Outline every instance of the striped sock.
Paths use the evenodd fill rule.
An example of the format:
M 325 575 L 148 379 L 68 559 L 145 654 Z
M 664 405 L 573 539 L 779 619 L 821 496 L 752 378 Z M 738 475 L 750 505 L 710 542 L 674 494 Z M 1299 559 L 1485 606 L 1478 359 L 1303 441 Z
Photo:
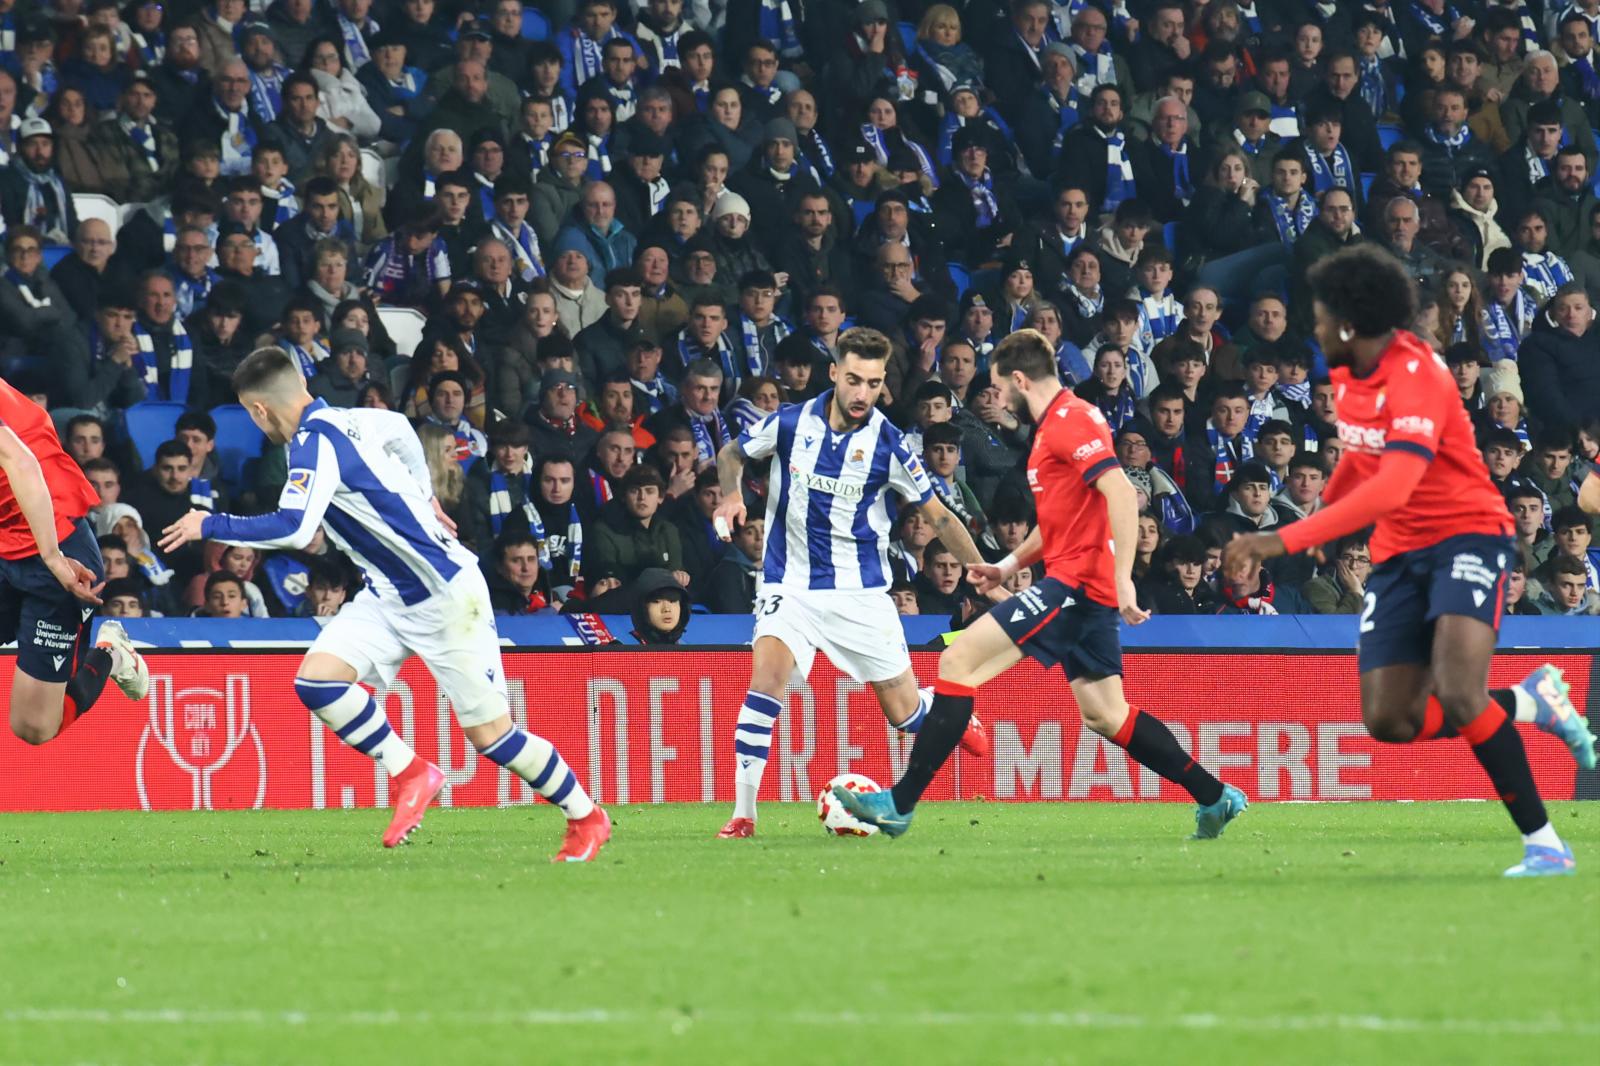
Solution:
M 391 777 L 397 776 L 410 766 L 416 756 L 409 745 L 394 732 L 371 696 L 360 685 L 338 681 L 319 681 L 297 678 L 294 683 L 296 692 L 303 704 L 328 726 L 343 742 L 380 762 Z
M 736 793 L 735 816 L 755 820 L 757 797 L 770 751 L 773 726 L 782 709 L 781 701 L 750 689 L 740 710 L 735 732 L 736 774 Z
M 933 693 L 932 689 L 923 689 L 918 691 L 918 703 L 911 715 L 905 720 L 899 723 L 891 723 L 895 729 L 904 733 L 917 734 L 920 730 L 932 705 Z
M 549 741 L 514 725 L 508 733 L 482 750 L 481 755 L 525 780 L 542 796 L 561 809 L 569 820 L 586 818 L 596 807 L 566 762 Z

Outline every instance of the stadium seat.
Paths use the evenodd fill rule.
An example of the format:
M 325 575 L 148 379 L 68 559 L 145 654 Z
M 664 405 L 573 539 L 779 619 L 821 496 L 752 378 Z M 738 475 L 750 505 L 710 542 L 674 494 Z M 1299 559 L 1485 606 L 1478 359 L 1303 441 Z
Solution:
M 1386 151 L 1405 136 L 1405 132 L 1402 127 L 1393 124 L 1381 123 L 1377 126 L 1378 136 L 1382 147 Z
M 413 309 L 383 306 L 378 308 L 380 321 L 395 344 L 397 352 L 409 357 L 414 353 L 420 341 L 427 320 L 423 314 Z
M 1364 173 L 1359 174 L 1364 199 L 1369 195 L 1371 187 L 1376 177 L 1375 173 Z
M 360 153 L 361 172 L 364 179 L 370 184 L 380 188 L 384 188 L 385 177 L 384 160 L 379 154 L 371 149 L 363 148 Z
M 902 21 L 897 24 L 898 31 L 903 44 L 904 50 L 907 56 L 915 54 L 917 48 L 916 23 Z
M 1179 232 L 1179 222 L 1170 222 L 1163 225 L 1163 243 L 1176 259 L 1178 253 L 1177 244 Z
M 947 265 L 949 275 L 956 291 L 957 300 L 962 298 L 971 286 L 970 274 L 964 266 L 951 260 Z
M 129 437 L 140 459 L 141 467 L 148 467 L 153 464 L 156 450 L 161 444 L 173 438 L 176 422 L 186 409 L 185 404 L 167 401 L 146 401 L 127 408 L 125 412 L 125 422 Z
M 45 270 L 49 271 L 70 254 L 72 250 L 69 245 L 45 245 L 42 250 L 43 262 Z
M 265 435 L 254 424 L 245 408 L 237 403 L 212 408 L 210 414 L 216 424 L 215 449 L 219 472 L 223 481 L 231 488 L 237 489 L 253 483 L 255 465 L 261 456 L 266 443 Z
M 550 25 L 547 16 L 542 12 L 532 7 L 525 7 L 522 20 L 521 36 L 525 39 L 532 41 L 544 41 L 549 39 L 550 33 Z
M 73 207 L 80 221 L 93 218 L 105 221 L 115 236 L 120 227 L 122 212 L 121 206 L 107 196 L 89 193 L 72 193 Z

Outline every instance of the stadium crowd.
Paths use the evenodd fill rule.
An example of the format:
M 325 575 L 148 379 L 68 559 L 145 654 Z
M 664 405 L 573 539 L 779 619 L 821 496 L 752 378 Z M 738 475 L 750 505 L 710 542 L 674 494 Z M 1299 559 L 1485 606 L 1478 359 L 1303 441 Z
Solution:
M 618 611 L 659 600 L 679 633 L 690 608 L 747 613 L 760 585 L 765 486 L 750 468 L 751 522 L 726 545 L 712 531 L 718 449 L 756 419 L 824 392 L 839 332 L 856 324 L 885 332 L 894 344 L 882 406 L 921 457 L 939 496 L 996 558 L 1020 544 L 1033 520 L 1024 466 L 1031 434 L 989 384 L 988 353 L 1011 330 L 1034 327 L 1056 344 L 1062 380 L 1102 410 L 1143 503 L 1137 569 L 1144 605 L 1162 614 L 1359 612 L 1371 559 L 1360 537 L 1265 570 L 1219 573 L 1220 545 L 1237 530 L 1271 530 L 1311 513 L 1342 450 L 1304 278 L 1312 262 L 1354 242 L 1376 241 L 1404 261 L 1423 297 L 1415 328 L 1451 367 L 1524 549 L 1506 599 L 1513 615 L 1600 612 L 1600 555 L 1574 489 L 1600 445 L 1600 204 L 1596 198 L 1600 1 L 1177 0 L 973 0 L 963 5 L 854 0 L 446 0 L 174 0 L 0 0 L 0 200 L 7 267 L 0 281 L 0 353 L 6 378 L 47 405 L 103 501 L 92 514 L 108 569 L 106 614 L 329 615 L 358 585 L 337 552 L 268 553 L 207 543 L 161 554 L 159 531 L 193 506 L 249 512 L 272 508 L 287 476 L 281 449 L 269 449 L 229 484 L 217 463 L 217 407 L 232 404 L 230 372 L 257 345 L 279 345 L 301 361 L 314 395 L 332 405 L 386 407 L 414 419 L 441 502 L 490 575 L 499 611 Z M 891 550 L 899 609 L 964 618 L 977 609 L 958 564 L 915 509 L 902 511 Z M 141 455 L 130 437 L 128 408 L 153 401 L 185 405 L 171 439 Z M 420 342 L 396 341 L 392 307 L 425 315 Z M 79 218 L 92 193 L 122 208 Z

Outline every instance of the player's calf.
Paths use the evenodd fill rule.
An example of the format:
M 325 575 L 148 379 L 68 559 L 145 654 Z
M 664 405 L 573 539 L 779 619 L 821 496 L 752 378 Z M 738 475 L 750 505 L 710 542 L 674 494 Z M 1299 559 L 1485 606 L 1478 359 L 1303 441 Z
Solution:
M 364 688 L 354 682 L 296 677 L 295 690 L 302 703 L 345 743 L 381 763 L 391 777 L 398 776 L 410 766 L 415 756 L 409 745 L 394 732 L 373 698 Z

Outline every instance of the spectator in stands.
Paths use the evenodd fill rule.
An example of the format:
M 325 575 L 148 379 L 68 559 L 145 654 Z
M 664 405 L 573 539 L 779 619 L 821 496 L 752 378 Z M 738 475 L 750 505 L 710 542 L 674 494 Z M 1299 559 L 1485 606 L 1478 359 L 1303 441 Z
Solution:
M 586 540 L 585 551 L 586 576 L 592 599 L 619 588 L 629 589 L 645 569 L 656 567 L 668 570 L 680 586 L 687 587 L 690 576 L 682 569 L 682 550 L 677 528 L 670 522 L 657 519 L 664 498 L 665 482 L 659 471 L 649 464 L 639 464 L 629 471 L 623 480 L 620 496 L 601 513 Z
M 492 590 L 492 603 L 496 614 L 523 615 L 537 613 L 550 605 L 541 588 L 544 577 L 541 565 L 541 545 L 530 532 L 506 533 L 492 542 L 496 556 L 495 569 L 498 580 Z
M 1540 602 L 1546 613 L 1565 616 L 1591 616 L 1600 615 L 1600 592 L 1586 586 L 1587 576 L 1585 565 L 1577 559 L 1570 557 L 1559 557 L 1552 562 L 1549 571 L 1550 583 L 1545 590 L 1545 598 Z
M 50 269 L 50 277 L 61 290 L 79 325 L 91 323 L 99 298 L 113 292 L 120 294 L 130 287 L 130 279 L 122 266 L 112 267 L 111 262 L 116 246 L 109 225 L 102 219 L 86 219 L 79 222 L 73 242 L 73 251 Z
M 541 380 L 538 408 L 531 408 L 523 417 L 532 430 L 535 450 L 541 455 L 560 454 L 572 459 L 576 463 L 586 456 L 598 438 L 598 433 L 576 418 L 578 378 L 570 372 L 558 370 L 546 371 Z
M 212 509 L 210 495 L 199 496 L 191 491 L 194 474 L 193 458 L 187 446 L 179 440 L 168 440 L 157 448 L 150 468 L 144 476 L 125 489 L 123 499 L 137 511 L 143 529 L 163 530 L 194 508 Z M 201 544 L 196 542 L 186 545 L 170 555 L 160 555 L 161 562 L 177 574 L 181 587 L 200 570 L 203 562 Z
M 1593 589 L 1600 588 L 1600 568 L 1590 550 L 1593 539 L 1593 527 L 1591 518 L 1574 504 L 1556 508 L 1550 522 L 1554 547 L 1549 557 L 1531 576 L 1548 590 L 1558 584 L 1556 570 L 1563 559 L 1574 560 L 1583 567 L 1586 587 Z
M 1575 425 L 1585 416 L 1600 410 L 1600 361 L 1592 357 L 1596 333 L 1592 303 L 1582 287 L 1571 283 L 1558 291 L 1522 346 L 1518 360 L 1531 406 L 1541 420 L 1553 425 Z
M 9 166 L 0 170 L 0 212 L 9 228 L 25 224 L 36 230 L 45 244 L 67 245 L 77 225 L 77 217 L 71 194 L 54 162 L 54 136 L 49 122 L 42 118 L 30 118 L 23 121 L 16 134 L 18 149 Z
M 1148 575 L 1141 587 L 1140 603 L 1155 614 L 1168 615 L 1216 614 L 1220 606 L 1217 593 L 1203 576 L 1207 553 L 1205 545 L 1195 536 L 1181 536 L 1173 539 L 1161 552 L 1166 573 Z
M 953 615 L 960 605 L 963 570 L 962 565 L 951 550 L 935 537 L 926 545 L 923 555 L 924 565 L 915 577 L 919 613 L 943 616 Z
M 631 267 L 618 267 L 605 274 L 605 299 L 607 310 L 603 316 L 576 336 L 574 342 L 584 380 L 592 387 L 612 376 L 627 370 L 627 346 L 643 334 L 638 320 L 641 307 L 643 280 L 638 270 Z
M 1332 546 L 1332 566 L 1323 568 L 1316 577 L 1307 582 L 1303 590 L 1304 596 L 1315 614 L 1354 614 L 1362 612 L 1366 585 L 1371 575 L 1372 564 L 1366 538 L 1358 534 L 1344 538 Z
M 232 573 L 225 570 L 217 570 L 206 577 L 204 587 L 204 605 L 193 612 L 196 617 L 235 619 L 246 617 L 248 613 L 248 603 L 245 591 L 245 582 Z
M 135 579 L 124 577 L 107 581 L 101 593 L 102 603 L 99 613 L 104 617 L 125 618 L 141 618 L 146 614 L 139 584 Z
M 675 574 L 661 567 L 647 567 L 640 572 L 630 588 L 633 635 L 642 644 L 675 644 L 680 641 L 691 617 L 691 599 Z
M 37 356 L 50 368 L 49 391 L 53 404 L 81 406 L 90 399 L 87 343 L 77 328 L 71 305 L 43 267 L 43 237 L 37 229 L 27 225 L 11 227 L 4 235 L 8 268 L 0 282 L 0 328 L 8 338 L 3 348 L 12 354 Z
M 1355 201 L 1345 188 L 1327 190 L 1319 196 L 1319 212 L 1294 245 L 1290 296 L 1291 322 L 1301 334 L 1308 333 L 1312 320 L 1310 288 L 1306 278 L 1311 265 L 1346 246 L 1364 240 L 1356 225 Z

